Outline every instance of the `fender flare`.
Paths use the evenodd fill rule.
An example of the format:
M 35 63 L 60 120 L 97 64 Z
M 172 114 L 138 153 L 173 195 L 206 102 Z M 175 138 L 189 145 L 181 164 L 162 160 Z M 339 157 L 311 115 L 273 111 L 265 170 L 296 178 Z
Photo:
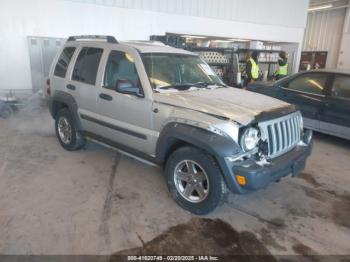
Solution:
M 78 105 L 75 99 L 71 94 L 61 91 L 55 91 L 55 92 L 49 101 L 49 108 L 51 116 L 54 118 L 59 110 L 63 107 L 67 107 L 71 113 L 74 121 L 76 123 L 78 130 L 82 130 L 82 127 L 78 112 Z
M 241 148 L 235 141 L 228 137 L 218 135 L 202 128 L 181 123 L 171 122 L 166 125 L 161 132 L 156 147 L 156 158 L 158 163 L 164 163 L 176 144 L 180 142 L 185 144 L 192 145 L 207 152 L 213 156 L 217 162 L 222 172 L 225 181 L 229 189 L 234 192 L 237 192 L 238 185 L 233 173 L 227 165 L 225 158 L 226 157 L 238 154 L 242 152 Z

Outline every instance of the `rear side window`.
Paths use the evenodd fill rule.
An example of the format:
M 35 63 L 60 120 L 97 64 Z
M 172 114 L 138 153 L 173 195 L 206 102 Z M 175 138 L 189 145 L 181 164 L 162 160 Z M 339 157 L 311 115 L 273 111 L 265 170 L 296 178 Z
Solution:
M 326 83 L 328 76 L 328 74 L 313 73 L 311 74 L 304 74 L 290 81 L 287 87 L 289 89 L 297 91 L 306 92 L 306 93 L 322 95 L 325 88 Z
M 66 75 L 67 69 L 76 48 L 74 47 L 66 47 L 62 52 L 55 67 L 54 74 L 55 76 L 62 77 L 64 78 Z
M 350 76 L 341 75 L 337 75 L 335 78 L 333 83 L 332 94 L 333 97 L 338 97 L 343 98 L 350 99 Z
M 95 85 L 98 68 L 100 61 L 102 55 L 103 49 L 97 48 L 90 48 L 84 47 L 80 52 L 73 70 L 72 80 L 83 82 L 88 84 Z

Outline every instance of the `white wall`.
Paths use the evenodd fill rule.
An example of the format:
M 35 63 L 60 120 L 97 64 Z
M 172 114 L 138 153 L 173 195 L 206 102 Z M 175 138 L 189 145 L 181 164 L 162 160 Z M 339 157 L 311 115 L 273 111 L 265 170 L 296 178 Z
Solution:
M 302 0 L 295 1 L 285 0 L 66 0 L 81 3 L 93 3 L 97 5 L 101 5 L 135 9 L 140 9 L 158 12 L 191 16 L 205 17 L 223 20 L 227 20 L 265 24 L 276 25 L 278 20 L 278 25 L 289 27 L 304 27 L 306 18 L 306 12 L 299 12 L 306 9 L 308 5 L 308 1 Z M 284 12 L 281 11 L 285 8 Z
M 329 68 L 336 68 L 338 60 L 340 45 L 342 37 L 343 26 L 344 22 L 345 14 L 346 9 L 336 9 L 332 10 L 317 12 L 312 12 L 308 14 L 307 23 L 306 27 L 304 40 L 303 45 L 303 51 L 328 51 L 326 67 Z
M 338 64 L 338 68 L 345 69 L 350 69 L 350 48 L 349 50 L 350 42 L 350 8 L 347 8 L 346 16 L 344 24 L 342 39 L 341 44 L 339 57 Z M 350 5 L 350 0 L 349 3 Z
M 126 0 L 121 1 L 115 0 L 13 0 L 2 2 L 0 10 L 0 58 L 0 89 L 31 89 L 30 67 L 26 36 L 66 37 L 70 35 L 91 34 L 111 34 L 121 40 L 132 39 L 148 39 L 151 34 L 163 34 L 167 32 L 218 36 L 227 37 L 237 37 L 284 42 L 302 43 L 303 36 L 306 20 L 306 9 L 308 5 L 308 0 L 262 0 L 258 1 L 248 0 Z M 183 7 L 172 13 L 172 9 L 177 2 L 181 2 Z M 116 2 L 126 4 L 135 3 L 127 8 L 117 6 Z M 230 9 L 230 11 L 223 10 L 219 2 Z M 218 20 L 222 11 L 225 15 Z M 191 1 L 190 8 L 186 1 Z

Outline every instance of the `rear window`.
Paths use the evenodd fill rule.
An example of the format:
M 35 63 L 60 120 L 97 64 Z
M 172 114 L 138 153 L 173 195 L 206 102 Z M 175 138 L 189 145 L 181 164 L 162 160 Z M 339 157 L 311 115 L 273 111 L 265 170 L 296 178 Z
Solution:
M 90 48 L 84 47 L 80 52 L 73 70 L 72 80 L 83 82 L 88 84 L 95 85 L 98 68 L 100 61 L 102 55 L 103 49 L 97 48 Z
M 76 48 L 74 47 L 66 47 L 62 52 L 55 67 L 54 74 L 55 76 L 62 77 L 64 78 L 66 75 L 67 69 Z

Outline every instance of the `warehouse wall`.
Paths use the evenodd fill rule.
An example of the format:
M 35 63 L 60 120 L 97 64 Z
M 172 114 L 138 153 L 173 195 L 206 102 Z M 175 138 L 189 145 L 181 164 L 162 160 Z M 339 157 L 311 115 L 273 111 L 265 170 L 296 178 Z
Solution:
M 299 11 L 307 8 L 308 1 L 270 0 L 257 1 L 255 0 L 66 0 L 81 3 L 92 3 L 98 5 L 112 6 L 116 7 L 147 10 L 151 11 L 190 16 L 206 17 L 215 19 L 248 22 L 263 24 L 286 26 L 287 27 L 305 27 L 306 13 Z M 282 12 L 281 2 L 288 12 Z
M 338 68 L 345 69 L 350 69 L 350 47 L 349 49 L 350 43 L 350 7 L 348 7 L 345 19 L 342 38 L 341 44 L 339 57 L 338 64 Z M 350 0 L 349 3 L 350 5 Z
M 338 60 L 340 46 L 346 9 L 336 9 L 334 10 L 325 11 L 317 12 L 312 12 L 308 14 L 304 40 L 303 45 L 303 51 L 328 51 L 327 61 L 326 68 L 336 68 Z
M 77 34 L 111 34 L 122 40 L 129 39 L 148 39 L 150 34 L 178 33 L 212 35 L 226 37 L 237 37 L 284 42 L 302 43 L 303 36 L 306 20 L 306 9 L 308 5 L 308 0 L 285 0 L 282 6 L 280 1 L 272 0 L 164 0 L 56 0 L 11 0 L 1 4 L 0 15 L 0 58 L 0 89 L 31 89 L 30 67 L 27 40 L 27 36 L 64 37 Z

